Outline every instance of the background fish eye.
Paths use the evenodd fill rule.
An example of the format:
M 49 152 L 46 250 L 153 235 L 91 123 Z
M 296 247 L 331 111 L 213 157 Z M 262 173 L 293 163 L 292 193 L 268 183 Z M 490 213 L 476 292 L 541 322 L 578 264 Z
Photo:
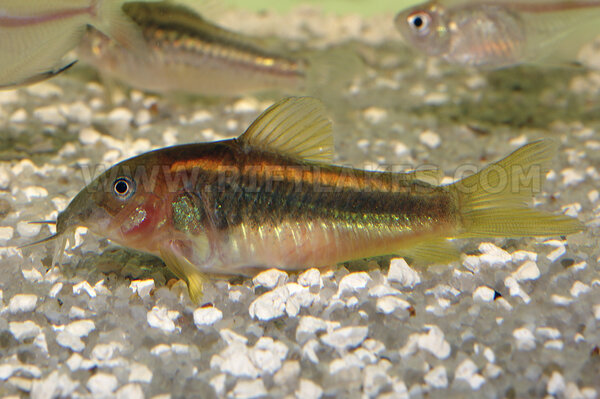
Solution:
M 408 22 L 410 26 L 414 28 L 415 31 L 421 35 L 427 34 L 429 31 L 429 26 L 431 22 L 431 18 L 427 13 L 423 12 L 418 12 L 408 16 Z
M 135 192 L 135 186 L 134 182 L 130 179 L 126 177 L 117 178 L 113 184 L 113 192 L 115 196 L 119 199 L 124 200 L 129 199 Z

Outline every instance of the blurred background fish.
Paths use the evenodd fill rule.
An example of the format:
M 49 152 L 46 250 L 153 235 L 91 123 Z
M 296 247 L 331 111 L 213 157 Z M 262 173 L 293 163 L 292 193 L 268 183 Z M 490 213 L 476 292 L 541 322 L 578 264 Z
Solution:
M 572 65 L 577 59 L 577 54 L 583 46 L 600 33 L 600 0 L 449 0 L 424 3 L 407 9 L 399 13 L 395 20 L 396 27 L 409 45 L 430 56 L 439 57 L 451 63 L 492 69 L 505 67 L 526 63 L 535 63 L 558 66 Z
M 81 59 L 99 69 L 101 73 L 117 79 L 139 89 L 161 93 L 174 92 L 208 95 L 235 95 L 275 88 L 295 91 L 301 87 L 305 79 L 306 62 L 266 49 L 250 38 L 219 27 L 209 22 L 193 10 L 185 6 L 166 2 L 147 3 L 141 2 L 132 2 L 123 5 L 123 10 L 137 25 L 142 32 L 146 45 L 146 52 L 135 52 L 107 36 L 104 32 L 91 27 L 78 48 L 78 54 Z
M 1 0 L 0 5 L 0 88 L 6 88 L 33 83 L 52 77 L 71 66 L 75 61 L 65 59 L 66 53 L 75 47 L 85 32 L 86 26 L 91 25 L 127 48 L 136 48 L 142 44 L 141 36 L 134 25 L 123 13 L 121 9 L 124 0 Z

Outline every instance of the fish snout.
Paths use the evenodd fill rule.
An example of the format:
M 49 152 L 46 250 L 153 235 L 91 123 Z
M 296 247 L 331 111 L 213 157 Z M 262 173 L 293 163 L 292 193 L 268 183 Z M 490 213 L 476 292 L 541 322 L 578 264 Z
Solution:
M 74 212 L 69 207 L 58 215 L 56 223 L 56 235 L 62 235 L 68 231 L 81 225 L 82 224 L 76 212 Z
M 70 230 L 80 226 L 90 228 L 95 224 L 95 220 L 98 220 L 102 213 L 98 206 L 94 202 L 90 194 L 83 190 L 70 202 L 66 209 L 59 213 L 56 224 L 56 232 L 60 235 Z

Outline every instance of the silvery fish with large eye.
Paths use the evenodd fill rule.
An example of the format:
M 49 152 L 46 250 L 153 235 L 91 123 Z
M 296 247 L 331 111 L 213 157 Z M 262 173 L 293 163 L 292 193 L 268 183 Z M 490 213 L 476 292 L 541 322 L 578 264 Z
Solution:
M 430 56 L 439 57 L 451 63 L 462 65 L 495 69 L 525 63 L 545 63 L 551 65 L 565 65 L 575 62 L 581 47 L 600 34 L 600 25 L 597 21 L 600 14 L 600 1 L 596 0 L 585 1 L 551 0 L 453 0 L 449 1 L 432 1 L 415 6 L 400 12 L 395 19 L 396 26 L 410 46 Z

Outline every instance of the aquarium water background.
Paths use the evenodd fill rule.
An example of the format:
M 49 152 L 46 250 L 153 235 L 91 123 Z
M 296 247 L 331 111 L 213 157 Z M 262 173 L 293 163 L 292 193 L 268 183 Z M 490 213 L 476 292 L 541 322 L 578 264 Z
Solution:
M 352 262 L 326 270 L 311 269 L 295 274 L 270 269 L 252 277 L 208 280 L 201 304 L 190 302 L 185 285 L 166 272 L 160 259 L 121 248 L 80 228 L 75 232 L 58 268 L 52 265 L 54 245 L 19 248 L 54 232 L 54 226 L 28 222 L 53 219 L 97 172 L 121 160 L 164 146 L 237 137 L 266 108 L 285 94 L 274 92 L 220 98 L 150 93 L 102 78 L 92 67 L 81 65 L 45 83 L 0 92 L 0 395 L 6 398 L 294 398 L 523 398 L 527 397 L 598 398 L 600 387 L 600 278 L 599 274 L 600 178 L 600 72 L 592 68 L 551 68 L 539 64 L 489 72 L 451 66 L 406 48 L 392 22 L 396 12 L 410 4 L 387 1 L 239 1 L 228 6 L 207 4 L 209 16 L 231 29 L 263 38 L 279 48 L 321 52 L 328 75 L 307 93 L 321 98 L 334 119 L 335 163 L 371 170 L 408 169 L 426 165 L 442 170 L 441 184 L 453 182 L 465 166 L 475 171 L 535 139 L 550 138 L 560 147 L 534 203 L 538 208 L 575 217 L 585 223 L 585 231 L 568 237 L 454 240 L 462 259 L 448 265 L 418 266 L 395 255 Z M 598 59 L 599 46 L 590 45 L 585 54 L 592 63 Z M 345 75 L 344 65 L 356 67 L 347 81 L 330 78 Z M 339 57 L 360 63 L 338 63 Z

